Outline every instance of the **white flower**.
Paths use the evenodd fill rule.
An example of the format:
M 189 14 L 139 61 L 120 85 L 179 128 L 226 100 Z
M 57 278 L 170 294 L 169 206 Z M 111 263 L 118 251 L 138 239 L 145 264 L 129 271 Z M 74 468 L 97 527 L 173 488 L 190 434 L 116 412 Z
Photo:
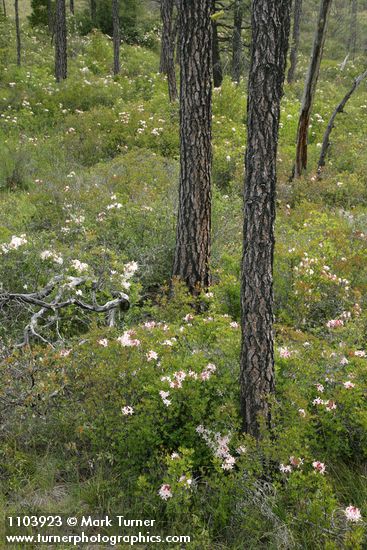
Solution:
M 88 265 L 88 264 L 81 262 L 80 261 L 76 259 L 71 261 L 71 264 L 74 269 L 79 272 L 83 272 L 87 270 L 89 266 Z
M 301 408 L 299 409 L 298 410 L 298 411 L 300 415 L 300 416 L 304 417 L 306 416 L 306 412 L 305 409 Z
M 98 344 L 99 344 L 104 347 L 107 347 L 108 345 L 108 340 L 106 338 L 98 340 Z
M 279 470 L 283 473 L 291 473 L 292 471 L 292 469 L 290 465 L 288 465 L 280 464 Z
M 1 247 L 4 253 L 8 253 L 11 250 L 17 249 L 28 242 L 25 234 L 23 234 L 18 237 L 13 235 L 11 240 L 9 244 L 5 244 L 1 245 Z
M 313 469 L 314 467 L 315 472 L 318 472 L 323 475 L 325 474 L 326 468 L 325 464 L 319 461 L 315 461 L 312 463 Z
M 343 383 L 344 388 L 349 389 L 351 389 L 355 387 L 355 384 L 354 383 L 350 381 L 347 381 Z
M 158 359 L 158 355 L 155 351 L 151 350 L 146 355 L 148 363 L 149 362 L 153 360 L 157 360 Z
M 159 490 L 158 493 L 162 500 L 168 500 L 170 497 L 171 499 L 173 495 L 171 491 L 171 486 L 168 484 L 163 484 Z
M 357 522 L 361 521 L 362 518 L 360 510 L 354 506 L 350 505 L 344 511 L 347 521 L 353 522 Z
M 121 410 L 122 414 L 126 416 L 128 415 L 132 415 L 134 413 L 134 409 L 130 406 L 125 406 L 121 408 Z

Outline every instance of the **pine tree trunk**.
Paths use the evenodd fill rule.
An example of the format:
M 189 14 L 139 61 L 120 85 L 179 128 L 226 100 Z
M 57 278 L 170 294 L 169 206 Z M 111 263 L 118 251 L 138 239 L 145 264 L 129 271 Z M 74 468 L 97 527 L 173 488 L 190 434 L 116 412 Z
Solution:
M 177 231 L 173 275 L 186 283 L 191 292 L 195 294 L 208 287 L 210 282 L 209 260 L 210 256 L 211 210 L 211 172 L 212 152 L 211 143 L 212 49 L 211 0 L 197 0 L 189 2 L 180 0 L 179 11 L 180 47 L 180 66 L 181 70 L 180 89 L 180 175 Z
M 300 40 L 300 26 L 302 11 L 302 0 L 294 0 L 293 21 L 293 25 L 292 40 L 290 56 L 290 67 L 288 73 L 288 83 L 294 82 L 297 63 L 298 52 Z
M 18 0 L 15 0 L 14 4 L 15 12 L 15 18 L 16 34 L 17 54 L 17 65 L 20 66 L 21 64 L 21 43 L 20 28 L 19 13 L 19 9 Z
M 7 17 L 6 2 L 5 0 L 2 1 L 3 7 L 3 14 L 5 18 Z
M 311 113 L 319 74 L 326 34 L 328 17 L 331 8 L 332 0 L 321 0 L 320 9 L 318 19 L 317 27 L 314 39 L 312 55 L 305 84 L 297 133 L 296 161 L 294 172 L 295 177 L 300 177 L 307 166 L 307 157 L 308 131 Z
M 221 64 L 219 44 L 218 35 L 218 28 L 216 22 L 212 21 L 212 44 L 213 52 L 212 50 L 213 68 L 213 78 L 214 88 L 218 88 L 222 85 L 223 77 L 222 64 Z
M 55 77 L 58 83 L 59 82 L 67 77 L 67 41 L 66 18 L 65 0 L 56 0 L 55 23 Z
M 290 0 L 252 0 L 252 47 L 248 89 L 246 170 L 244 196 L 244 236 L 241 297 L 242 325 L 242 343 L 240 369 L 241 408 L 244 431 L 258 438 L 260 434 L 260 423 L 270 426 L 271 416 L 269 398 L 274 391 L 273 310 L 273 276 L 274 230 L 276 201 L 276 162 L 281 99 L 283 92 L 290 23 Z
M 48 28 L 49 32 L 53 38 L 54 32 L 54 11 L 52 5 L 51 0 L 47 0 L 47 10 Z
M 114 58 L 113 71 L 115 75 L 120 74 L 120 32 L 119 9 L 119 0 L 112 0 L 112 12 L 113 34 L 113 42 Z
M 161 8 L 162 30 L 161 47 L 160 68 L 160 72 L 167 75 L 170 101 L 175 101 L 177 98 L 177 91 L 175 67 L 174 58 L 174 54 L 176 34 L 177 27 L 173 25 L 173 9 L 174 5 L 173 0 L 161 0 Z
M 358 4 L 357 0 L 351 0 L 351 15 L 350 30 L 350 34 L 348 44 L 348 53 L 350 53 L 353 60 L 356 52 L 357 30 L 357 22 Z
M 241 74 L 242 50 L 242 23 L 243 15 L 242 4 L 242 0 L 235 0 L 234 11 L 234 22 L 232 40 L 232 81 L 238 83 L 240 82 Z
M 70 0 L 70 1 L 69 5 L 71 14 L 74 15 L 75 11 L 74 4 L 74 0 Z
M 95 25 L 96 23 L 96 0 L 90 0 L 90 10 L 92 23 Z

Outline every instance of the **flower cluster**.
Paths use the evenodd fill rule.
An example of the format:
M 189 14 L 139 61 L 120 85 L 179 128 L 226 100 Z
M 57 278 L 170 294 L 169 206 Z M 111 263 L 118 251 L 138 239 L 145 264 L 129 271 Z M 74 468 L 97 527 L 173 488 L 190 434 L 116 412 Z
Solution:
M 18 237 L 16 236 L 12 236 L 10 243 L 6 244 L 2 244 L 1 247 L 3 253 L 7 254 L 9 251 L 18 249 L 19 247 L 24 245 L 28 242 L 25 234 L 23 234 Z

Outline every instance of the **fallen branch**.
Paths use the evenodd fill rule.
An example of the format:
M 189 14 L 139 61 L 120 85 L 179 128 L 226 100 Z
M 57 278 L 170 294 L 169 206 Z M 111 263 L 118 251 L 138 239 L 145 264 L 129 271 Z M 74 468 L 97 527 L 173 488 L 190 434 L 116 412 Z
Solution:
M 28 304 L 40 307 L 40 309 L 32 314 L 30 321 L 24 329 L 24 340 L 16 347 L 22 347 L 29 344 L 32 337 L 38 338 L 45 343 L 52 345 L 49 341 L 44 338 L 38 331 L 38 323 L 51 311 L 55 313 L 47 327 L 55 322 L 58 331 L 58 312 L 63 308 L 74 306 L 78 307 L 86 311 L 100 313 L 107 313 L 109 326 L 114 326 L 116 313 L 120 310 L 127 311 L 130 305 L 128 296 L 122 292 L 117 292 L 113 293 L 114 299 L 109 301 L 102 305 L 97 304 L 95 297 L 92 304 L 87 303 L 74 296 L 64 300 L 64 294 L 89 281 L 89 279 L 82 277 L 70 277 L 68 282 L 60 284 L 63 279 L 63 276 L 55 276 L 42 290 L 31 293 L 4 293 L 0 295 L 0 308 L 10 302 L 14 302 L 22 304 Z M 50 301 L 44 300 L 58 287 L 55 297 Z
M 351 88 L 338 105 L 335 110 L 331 117 L 324 135 L 320 156 L 318 164 L 318 174 L 320 175 L 326 159 L 327 154 L 330 144 L 330 135 L 334 125 L 337 114 L 342 112 L 346 104 L 354 92 L 365 78 L 367 77 L 367 70 L 355 79 Z

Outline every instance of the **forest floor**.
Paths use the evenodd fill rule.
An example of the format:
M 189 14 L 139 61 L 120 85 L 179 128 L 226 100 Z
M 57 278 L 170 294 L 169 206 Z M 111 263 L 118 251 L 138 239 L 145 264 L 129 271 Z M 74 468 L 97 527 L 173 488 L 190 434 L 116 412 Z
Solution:
M 246 142 L 246 84 L 235 85 L 227 78 L 213 96 L 213 284 L 199 315 L 185 289 L 177 284 L 173 298 L 167 293 L 175 239 L 178 173 L 178 104 L 169 105 L 166 80 L 158 73 L 158 40 L 155 32 L 142 36 L 142 46 L 122 45 L 120 76 L 111 77 L 112 42 L 97 31 L 83 38 L 70 31 L 68 80 L 58 85 L 53 78 L 53 53 L 47 32 L 23 27 L 23 67 L 16 67 L 13 28 L 1 22 L 0 49 L 0 212 L 1 280 L 3 291 L 25 293 L 41 289 L 58 274 L 66 296 L 105 304 L 117 290 L 129 294 L 131 310 L 119 313 L 115 327 L 107 327 L 104 314 L 86 313 L 72 306 L 40 322 L 30 347 L 16 348 L 33 311 L 20 300 L 2 309 L 1 338 L 1 419 L 2 507 L 6 516 L 24 514 L 121 514 L 128 517 L 156 519 L 161 533 L 192 536 L 188 548 L 225 550 L 249 548 L 360 549 L 365 548 L 367 421 L 365 402 L 367 375 L 367 100 L 364 82 L 337 120 L 327 163 L 320 179 L 315 172 L 323 134 L 334 108 L 364 68 L 362 58 L 348 62 L 345 69 L 328 56 L 323 62 L 310 131 L 309 172 L 300 180 L 289 182 L 295 151 L 295 137 L 307 57 L 301 56 L 296 83 L 285 86 L 279 148 L 275 269 L 277 394 L 274 403 L 274 432 L 258 444 L 240 431 L 238 365 L 240 341 L 239 275 L 241 258 L 243 165 Z M 354 522 L 349 506 L 360 508 L 362 519 Z M 84 277 L 77 287 L 70 286 L 73 277 Z M 162 547 L 179 548 L 183 545 L 168 543 Z M 151 548 L 148 542 L 135 548 Z

